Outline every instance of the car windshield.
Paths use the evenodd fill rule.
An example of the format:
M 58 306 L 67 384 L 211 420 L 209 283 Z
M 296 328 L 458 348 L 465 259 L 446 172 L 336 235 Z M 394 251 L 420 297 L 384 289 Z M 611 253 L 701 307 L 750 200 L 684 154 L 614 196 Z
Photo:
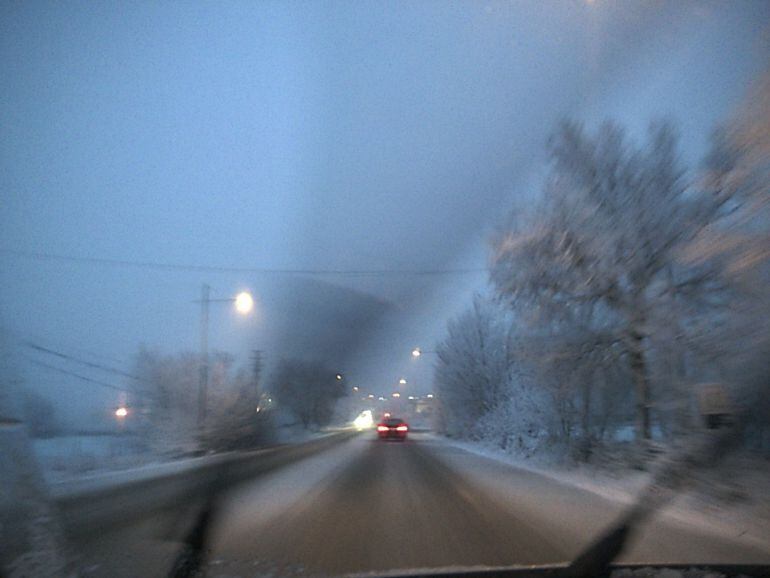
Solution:
M 358 0 L 150 2 L 28 0 L 0 4 L 0 566 L 1 576 L 327 576 L 570 564 L 572 575 L 607 574 L 609 564 L 696 565 L 727 574 L 770 564 L 770 2 L 702 0 Z

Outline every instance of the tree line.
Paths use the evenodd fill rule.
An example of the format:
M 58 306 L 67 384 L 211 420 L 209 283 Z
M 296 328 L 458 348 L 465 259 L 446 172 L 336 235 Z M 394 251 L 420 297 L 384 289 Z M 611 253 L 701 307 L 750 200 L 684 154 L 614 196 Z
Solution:
M 575 120 L 561 123 L 548 141 L 549 172 L 540 189 L 527 197 L 537 200 L 513 209 L 490 243 L 490 286 L 488 294 L 476 296 L 468 310 L 450 322 L 446 337 L 439 346 L 435 378 L 443 409 L 442 428 L 449 434 L 491 440 L 501 446 L 531 453 L 547 446 L 563 448 L 579 459 L 589 459 L 596 447 L 633 437 L 639 447 L 671 442 L 703 425 L 700 393 L 705 384 L 717 383 L 746 424 L 746 444 L 770 448 L 770 301 L 767 290 L 770 273 L 770 76 L 755 87 L 739 113 L 713 132 L 710 149 L 698 167 L 684 166 L 674 123 L 659 121 L 651 122 L 645 142 L 637 142 L 619 125 L 608 121 L 593 131 Z

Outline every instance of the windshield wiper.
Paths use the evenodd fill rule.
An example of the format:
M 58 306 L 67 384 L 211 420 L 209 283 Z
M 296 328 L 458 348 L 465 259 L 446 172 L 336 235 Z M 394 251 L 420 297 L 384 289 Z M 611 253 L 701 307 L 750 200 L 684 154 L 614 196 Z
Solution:
M 177 557 L 169 574 L 169 578 L 190 578 L 201 575 L 201 570 L 205 568 L 210 547 L 212 529 L 224 499 L 226 488 L 225 480 L 228 479 L 228 466 L 224 464 L 216 477 L 212 482 L 208 493 L 194 524 L 184 538 L 182 550 Z
M 611 563 L 621 554 L 631 535 L 648 519 L 674 498 L 683 488 L 692 483 L 692 472 L 712 466 L 725 457 L 739 442 L 741 430 L 737 425 L 721 429 L 705 430 L 680 452 L 664 463 L 651 482 L 642 492 L 634 504 L 612 527 L 578 556 L 569 567 L 570 576 L 609 576 Z

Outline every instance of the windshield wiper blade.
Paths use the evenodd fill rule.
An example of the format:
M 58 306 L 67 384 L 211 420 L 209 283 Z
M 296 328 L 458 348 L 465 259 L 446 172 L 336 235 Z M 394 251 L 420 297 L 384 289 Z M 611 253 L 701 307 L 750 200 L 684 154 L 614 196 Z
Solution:
M 210 490 L 192 527 L 183 540 L 184 547 L 177 557 L 167 578 L 192 578 L 200 575 L 201 571 L 207 564 L 213 525 L 218 517 L 226 490 L 224 480 L 227 479 L 228 468 L 225 464 L 221 469 L 218 476 L 211 482 Z
M 577 577 L 601 577 L 610 575 L 612 562 L 619 556 L 627 542 L 632 530 L 636 528 L 636 522 L 629 516 L 613 527 L 578 556 L 567 569 L 567 575 Z
M 692 471 L 712 466 L 727 455 L 741 440 L 741 429 L 736 425 L 721 429 L 704 431 L 691 442 L 686 448 L 663 465 L 626 514 L 598 539 L 594 542 L 575 559 L 569 567 L 569 576 L 582 577 L 595 577 L 608 576 L 611 571 L 611 564 L 622 552 L 632 534 L 642 523 L 674 498 L 683 488 L 692 483 Z M 734 423 L 742 423 L 739 419 Z

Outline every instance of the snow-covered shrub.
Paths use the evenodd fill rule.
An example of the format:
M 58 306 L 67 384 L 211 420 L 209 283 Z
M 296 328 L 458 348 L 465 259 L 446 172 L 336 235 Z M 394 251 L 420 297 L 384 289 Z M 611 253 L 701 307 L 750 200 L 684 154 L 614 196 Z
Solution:
M 136 358 L 135 373 L 139 378 L 136 392 L 132 401 L 139 424 L 138 429 L 154 453 L 170 456 L 186 455 L 203 450 L 219 450 L 258 445 L 269 436 L 271 428 L 270 420 L 258 414 L 259 392 L 254 377 L 244 370 L 236 371 L 232 355 L 216 351 L 210 356 L 208 386 L 206 396 L 206 417 L 202 427 L 198 420 L 198 397 L 200 373 L 200 356 L 191 352 L 165 355 L 142 348 Z
M 473 435 L 478 439 L 491 444 L 507 452 L 525 457 L 529 457 L 546 447 L 549 441 L 549 435 L 537 418 L 513 400 L 504 400 L 495 408 L 480 418 L 473 429 Z
M 471 437 L 477 423 L 489 412 L 495 409 L 507 395 L 510 372 L 509 361 L 509 337 L 512 326 L 510 313 L 494 301 L 476 295 L 470 308 L 448 323 L 448 336 L 437 348 L 438 359 L 434 379 L 442 413 L 441 420 L 445 433 L 459 437 Z

